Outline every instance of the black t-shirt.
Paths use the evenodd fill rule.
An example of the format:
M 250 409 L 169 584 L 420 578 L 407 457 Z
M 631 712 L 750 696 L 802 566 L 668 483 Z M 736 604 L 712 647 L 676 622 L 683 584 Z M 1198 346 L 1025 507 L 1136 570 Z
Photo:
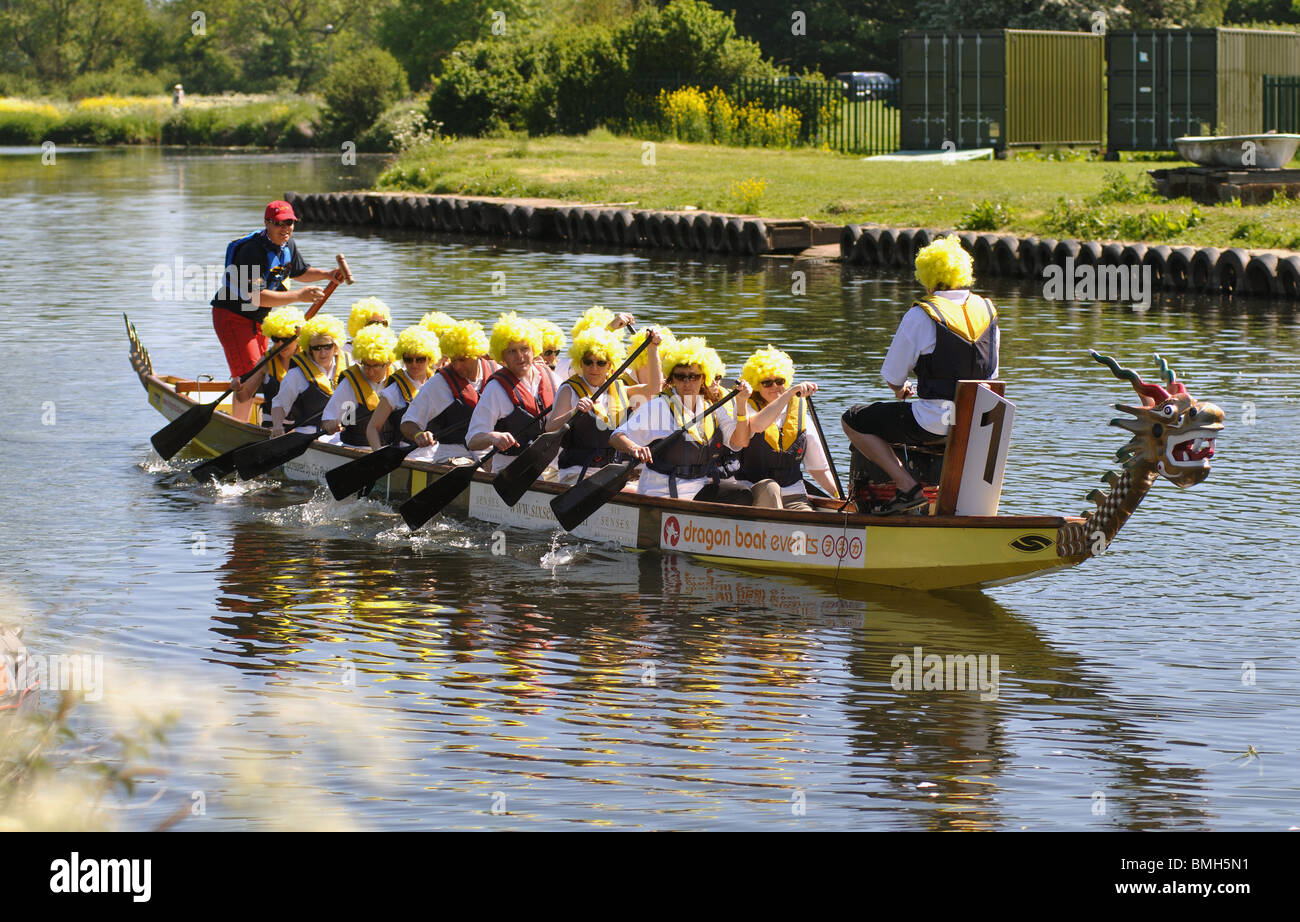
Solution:
M 293 239 L 289 240 L 283 248 L 277 248 L 266 236 L 263 231 L 235 246 L 222 286 L 211 301 L 212 306 L 232 311 L 260 323 L 270 311 L 270 307 L 254 308 L 251 302 L 252 290 L 282 290 L 287 287 L 287 280 L 301 275 L 310 268 L 300 255 Z

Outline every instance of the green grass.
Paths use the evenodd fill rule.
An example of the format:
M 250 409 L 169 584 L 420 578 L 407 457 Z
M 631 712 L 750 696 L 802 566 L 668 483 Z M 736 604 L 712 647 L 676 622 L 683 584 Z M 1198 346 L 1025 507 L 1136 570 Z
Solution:
M 1048 237 L 1068 236 L 1071 229 L 1098 237 L 1197 246 L 1270 246 L 1300 249 L 1300 203 L 1286 198 L 1264 206 L 1196 205 L 1191 200 L 1166 200 L 1147 193 L 1145 176 L 1152 163 L 1085 160 L 1017 160 L 944 163 L 869 162 L 858 157 L 808 149 L 776 150 L 656 141 L 653 166 L 645 163 L 644 141 L 599 130 L 584 136 L 531 138 L 522 149 L 518 138 L 448 140 L 403 154 L 379 179 L 379 188 L 445 193 L 547 197 L 579 202 L 636 202 L 638 208 L 730 210 L 734 206 L 733 183 L 742 176 L 762 177 L 768 181 L 756 213 L 773 218 L 806 218 L 837 223 L 870 222 L 941 229 L 955 227 L 984 201 L 1002 206 L 1000 232 Z

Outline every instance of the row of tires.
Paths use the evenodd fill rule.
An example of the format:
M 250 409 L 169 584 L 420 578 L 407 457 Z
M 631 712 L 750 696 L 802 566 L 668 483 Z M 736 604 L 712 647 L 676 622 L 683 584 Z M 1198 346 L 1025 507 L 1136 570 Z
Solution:
M 969 232 L 956 233 L 964 248 L 971 254 L 976 277 L 1041 278 L 1047 266 L 1065 266 L 1072 259 L 1072 265 L 1150 267 L 1152 286 L 1166 290 L 1237 294 L 1300 299 L 1300 256 L 1255 253 L 1239 248 L 1226 249 L 1087 242 Z M 945 232 L 854 225 L 844 227 L 840 244 L 841 260 L 854 265 L 911 270 L 916 252 Z
M 422 229 L 432 231 L 475 234 L 622 246 L 755 255 L 771 251 L 768 230 L 761 220 L 698 212 L 686 214 L 610 208 L 534 206 L 520 203 L 442 196 L 409 196 L 366 193 L 329 193 L 301 194 L 289 192 L 285 196 L 303 221 L 324 224 L 359 224 Z

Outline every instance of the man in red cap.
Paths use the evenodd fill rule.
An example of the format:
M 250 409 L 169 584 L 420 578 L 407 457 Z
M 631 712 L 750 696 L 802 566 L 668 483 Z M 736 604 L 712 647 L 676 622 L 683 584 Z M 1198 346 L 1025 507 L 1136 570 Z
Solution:
M 337 278 L 342 281 L 342 270 L 313 269 L 303 260 L 291 238 L 297 218 L 289 202 L 277 200 L 267 204 L 264 215 L 265 228 L 232 241 L 226 249 L 224 282 L 212 300 L 214 329 L 224 349 L 233 382 L 249 373 L 268 348 L 267 339 L 260 333 L 260 324 L 271 309 L 300 301 L 313 303 L 323 296 L 323 289 L 314 285 L 290 290 L 288 279 L 309 283 Z M 256 390 L 255 385 L 247 390 L 237 385 L 232 400 L 232 415 L 239 420 L 249 420 Z

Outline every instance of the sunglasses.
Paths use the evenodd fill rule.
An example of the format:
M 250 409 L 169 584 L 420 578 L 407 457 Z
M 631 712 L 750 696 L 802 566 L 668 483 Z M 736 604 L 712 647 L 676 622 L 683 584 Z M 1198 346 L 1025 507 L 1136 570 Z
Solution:
M 282 227 L 286 227 L 293 228 L 296 223 L 294 220 L 286 220 L 284 221 L 273 221 L 271 222 L 274 226 L 284 228 Z
M 699 373 L 673 372 L 671 377 L 675 380 L 686 382 L 692 382 L 702 378 L 703 374 Z
M 547 349 L 542 351 L 542 355 L 548 357 L 555 356 L 559 356 L 560 350 L 558 349 Z
M 296 336 L 287 336 L 285 337 L 272 337 L 272 341 L 278 344 L 290 342 L 296 339 Z
M 785 378 L 773 378 L 760 381 L 759 386 L 765 388 L 775 386 L 779 387 L 785 385 Z
M 326 344 L 314 344 L 310 346 L 310 351 L 327 350 L 331 350 L 335 348 L 337 344 L 331 343 Z
M 427 362 L 430 358 L 427 356 L 409 356 L 403 358 L 403 362 L 408 365 L 413 364 Z
M 363 362 L 363 367 L 370 369 L 386 367 L 391 363 L 381 362 Z
M 593 366 L 602 368 L 607 366 L 610 363 L 605 359 L 596 359 L 589 357 L 587 357 L 583 359 L 583 366 Z

